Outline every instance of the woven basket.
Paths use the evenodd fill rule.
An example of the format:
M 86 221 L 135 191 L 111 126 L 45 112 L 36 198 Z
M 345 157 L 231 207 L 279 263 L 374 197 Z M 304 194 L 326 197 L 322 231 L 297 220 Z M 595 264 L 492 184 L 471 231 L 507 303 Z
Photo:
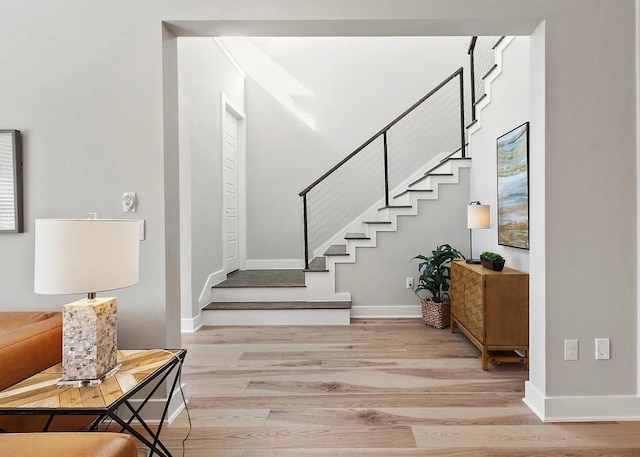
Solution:
M 440 329 L 447 328 L 450 324 L 450 302 L 447 301 L 443 303 L 436 303 L 429 298 L 421 300 L 422 314 L 422 322 L 427 325 Z

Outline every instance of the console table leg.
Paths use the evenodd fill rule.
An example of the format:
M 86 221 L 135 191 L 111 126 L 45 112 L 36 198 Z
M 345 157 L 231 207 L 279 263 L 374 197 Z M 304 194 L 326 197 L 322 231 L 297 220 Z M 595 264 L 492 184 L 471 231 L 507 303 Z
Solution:
M 488 351 L 485 346 L 484 348 L 483 346 L 482 353 L 482 369 L 486 371 L 488 368 Z

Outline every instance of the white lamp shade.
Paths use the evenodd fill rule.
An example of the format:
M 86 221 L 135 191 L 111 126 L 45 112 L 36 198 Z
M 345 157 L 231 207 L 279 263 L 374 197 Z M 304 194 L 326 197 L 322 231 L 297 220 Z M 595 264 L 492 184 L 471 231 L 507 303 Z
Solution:
M 65 294 L 88 293 L 116 289 L 130 286 L 138 283 L 139 247 L 139 222 L 135 220 L 109 220 L 87 219 L 78 220 L 62 219 L 36 219 L 34 291 L 40 294 Z
M 467 208 L 467 229 L 486 229 L 490 228 L 490 205 L 473 204 L 469 204 Z

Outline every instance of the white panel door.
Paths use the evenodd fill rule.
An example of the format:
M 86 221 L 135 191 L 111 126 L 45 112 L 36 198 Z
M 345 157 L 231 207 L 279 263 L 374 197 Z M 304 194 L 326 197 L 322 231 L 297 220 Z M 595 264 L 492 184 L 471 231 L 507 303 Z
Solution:
M 225 109 L 223 127 L 223 199 L 224 261 L 224 270 L 228 273 L 239 269 L 239 222 L 238 218 L 239 210 L 239 194 L 238 149 L 239 123 L 238 119 Z

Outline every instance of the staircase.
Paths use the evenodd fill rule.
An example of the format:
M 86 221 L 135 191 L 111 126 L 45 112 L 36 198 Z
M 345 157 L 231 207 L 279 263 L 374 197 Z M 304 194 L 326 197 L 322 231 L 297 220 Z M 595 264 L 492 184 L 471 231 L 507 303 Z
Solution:
M 349 325 L 351 317 L 359 317 L 358 310 L 352 309 L 351 294 L 336 291 L 336 265 L 356 262 L 359 248 L 376 248 L 380 232 L 397 232 L 399 216 L 414 216 L 418 214 L 418 201 L 437 200 L 443 185 L 460 183 L 468 175 L 461 172 L 471 167 L 471 158 L 467 156 L 466 128 L 477 127 L 475 112 L 477 103 L 473 100 L 473 123 L 465 127 L 463 72 L 462 67 L 299 194 L 303 199 L 305 270 L 258 270 L 231 273 L 227 280 L 211 288 L 211 302 L 203 310 L 203 324 L 208 325 Z M 426 121 L 435 122 L 435 127 L 427 132 L 424 128 Z
M 346 263 L 356 263 L 358 248 L 376 248 L 380 232 L 397 232 L 399 216 L 415 216 L 418 212 L 418 201 L 423 200 L 437 200 L 443 185 L 460 183 L 461 170 L 470 168 L 471 158 L 448 157 L 429 164 L 409 179 L 405 188 L 393 189 L 390 206 L 385 206 L 382 200 L 366 211 L 342 233 L 327 241 L 320 249 L 323 253 L 310 260 L 308 268 L 301 270 L 256 270 L 232 273 L 226 281 L 212 288 L 212 302 L 203 309 L 203 325 L 349 325 L 351 317 L 360 317 L 353 313 L 350 293 L 336 293 L 335 283 L 336 265 Z M 289 282 L 278 281 L 285 276 Z M 238 281 L 245 273 L 251 273 Z

